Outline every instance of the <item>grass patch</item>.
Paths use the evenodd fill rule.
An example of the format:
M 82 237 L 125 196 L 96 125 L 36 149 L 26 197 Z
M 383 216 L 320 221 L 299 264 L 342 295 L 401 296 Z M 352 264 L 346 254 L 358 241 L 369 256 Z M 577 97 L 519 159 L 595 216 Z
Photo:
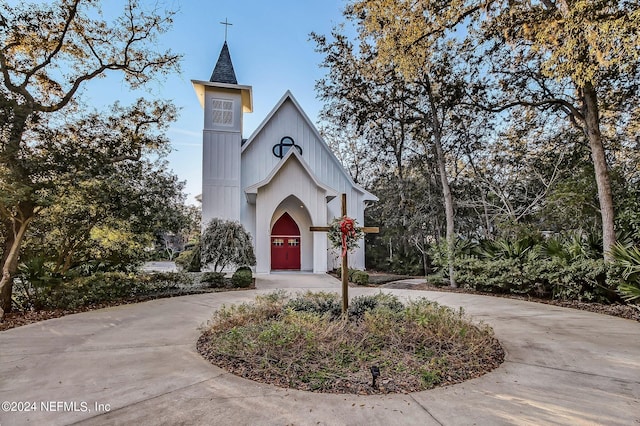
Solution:
M 199 352 L 213 363 L 239 376 L 284 387 L 319 392 L 368 394 L 418 391 L 460 382 L 477 377 L 497 367 L 504 360 L 504 353 L 489 326 L 472 324 L 461 310 L 457 311 L 422 298 L 403 305 L 395 296 L 380 293 L 373 296 L 362 296 L 352 299 L 348 317 L 341 316 L 339 295 L 328 293 L 309 293 L 293 299 L 281 291 L 257 298 L 255 303 L 224 307 L 216 312 L 197 343 Z M 379 366 L 380 376 L 373 387 L 371 366 Z

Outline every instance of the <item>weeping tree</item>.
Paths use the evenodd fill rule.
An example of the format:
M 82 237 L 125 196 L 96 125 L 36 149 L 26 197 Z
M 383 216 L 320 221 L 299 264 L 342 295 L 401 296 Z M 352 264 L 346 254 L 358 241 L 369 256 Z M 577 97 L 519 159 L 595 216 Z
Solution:
M 218 218 L 213 218 L 207 225 L 201 238 L 201 255 L 202 263 L 211 265 L 214 271 L 219 272 L 230 266 L 253 266 L 257 263 L 253 248 L 251 236 L 239 222 L 223 220 Z

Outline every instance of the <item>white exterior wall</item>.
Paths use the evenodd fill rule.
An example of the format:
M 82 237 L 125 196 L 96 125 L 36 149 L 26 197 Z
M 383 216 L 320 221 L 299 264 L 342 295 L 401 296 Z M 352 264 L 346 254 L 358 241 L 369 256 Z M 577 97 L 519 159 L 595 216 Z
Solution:
M 289 97 L 284 102 L 252 136 L 242 152 L 241 185 L 243 189 L 266 179 L 282 160 L 273 155 L 272 148 L 285 136 L 291 137 L 303 150 L 302 157 L 318 181 L 337 192 L 347 194 L 347 214 L 355 218 L 360 226 L 364 226 L 364 207 L 365 193 L 355 187 L 338 161 L 303 114 Z M 305 205 L 312 223 L 308 225 L 299 223 L 293 211 L 289 211 L 303 233 L 307 231 L 309 226 L 327 226 L 332 219 L 341 215 L 340 195 L 327 204 L 325 191 L 316 186 L 297 159 L 290 158 L 284 166 L 268 185 L 259 189 L 255 205 L 249 204 L 244 196 L 241 201 L 241 214 L 242 222 L 255 239 L 258 260 L 257 273 L 268 273 L 270 269 L 270 230 L 273 223 L 284 210 L 275 212 L 279 205 L 291 195 L 295 195 Z M 341 264 L 337 250 L 328 250 L 328 240 L 324 232 L 309 232 L 309 236 L 302 236 L 301 268 L 308 271 L 312 262 L 314 272 L 321 273 Z M 364 241 L 359 249 L 349 256 L 349 267 L 364 269 Z M 307 259 L 309 237 L 313 242 L 312 260 Z
M 241 159 L 241 149 L 242 107 L 240 90 L 207 87 L 205 92 L 204 113 L 203 147 L 202 222 L 203 229 L 213 217 L 237 221 L 241 220 L 241 200 L 242 194 L 240 169 Z M 213 98 L 229 100 L 233 102 L 233 123 L 227 126 L 213 124 Z
M 270 243 L 271 227 L 284 211 L 288 211 L 300 228 L 301 234 L 301 269 L 321 273 L 327 271 L 326 256 L 318 256 L 318 253 L 326 253 L 326 237 L 314 235 L 309 229 L 312 224 L 321 223 L 326 223 L 326 210 L 325 191 L 317 187 L 300 163 L 294 158 L 290 158 L 286 165 L 273 178 L 269 184 L 259 189 L 256 200 L 256 232 L 255 237 L 257 262 L 256 273 L 269 273 L 271 269 L 271 247 Z M 303 205 L 304 209 L 295 204 L 299 201 Z

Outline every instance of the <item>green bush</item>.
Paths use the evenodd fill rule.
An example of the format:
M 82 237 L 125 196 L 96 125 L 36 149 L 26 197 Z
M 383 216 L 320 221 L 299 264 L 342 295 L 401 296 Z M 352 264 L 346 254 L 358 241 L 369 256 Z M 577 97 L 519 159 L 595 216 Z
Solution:
M 379 293 L 374 295 L 364 295 L 355 297 L 350 303 L 347 311 L 349 319 L 353 319 L 358 320 L 363 318 L 366 312 L 370 312 L 381 309 L 390 311 L 394 313 L 398 313 L 404 311 L 404 306 L 396 296 L 383 293 Z
M 81 307 L 129 300 L 140 297 L 179 294 L 184 293 L 183 287 L 193 286 L 193 278 L 187 274 L 179 273 L 136 274 L 119 272 L 109 272 L 105 273 L 99 273 L 86 277 L 75 277 L 45 291 L 38 291 L 28 305 L 20 295 L 24 293 L 24 287 L 30 284 L 20 280 L 15 290 L 19 309 L 58 309 L 73 310 Z
M 365 285 L 369 283 L 369 274 L 363 271 L 362 271 L 357 270 L 352 273 L 350 281 L 352 282 L 359 285 Z
M 595 235 L 579 233 L 569 233 L 544 240 L 540 234 L 526 233 L 519 236 L 482 241 L 466 250 L 458 252 L 454 264 L 457 282 L 460 286 L 486 292 L 520 294 L 570 300 L 580 300 L 609 303 L 620 299 L 614 290 L 617 286 L 607 280 L 607 268 L 601 258 L 601 239 Z M 440 268 L 438 272 L 446 276 L 448 271 L 444 266 L 445 257 L 441 249 L 432 249 L 433 263 Z
M 351 268 L 349 268 L 348 271 L 348 278 L 350 282 L 351 280 L 351 278 L 355 270 Z M 339 267 L 336 269 L 336 273 L 339 278 L 342 278 L 342 269 L 343 268 Z
M 145 285 L 148 290 L 171 288 L 178 286 L 192 286 L 194 282 L 193 274 L 189 274 L 182 272 L 153 272 L 155 273 L 130 275 L 140 280 L 144 280 L 146 284 Z
M 134 276 L 123 273 L 115 272 L 111 273 L 100 273 L 87 277 L 82 277 L 76 278 L 66 283 L 45 302 L 46 308 L 55 309 L 76 309 L 81 307 L 119 300 L 123 300 L 134 297 L 143 293 L 144 286 L 143 281 L 149 280 L 148 276 L 136 280 Z
M 35 256 L 26 260 L 19 265 L 18 272 L 14 285 L 12 301 L 18 310 L 26 310 L 33 309 L 38 310 L 43 308 L 42 304 L 63 282 L 62 276 L 51 271 L 44 257 L 40 256 Z
M 537 265 L 528 265 L 527 269 L 531 276 L 530 280 L 547 289 L 553 299 L 587 301 L 605 303 L 611 303 L 617 299 L 615 292 L 611 290 L 607 284 L 607 271 L 603 260 L 587 259 L 575 260 L 569 264 L 554 259 L 542 261 Z
M 232 283 L 233 287 L 238 288 L 246 288 L 251 286 L 253 282 L 252 271 L 244 269 L 239 269 L 233 274 L 232 279 Z
M 175 260 L 176 265 L 179 270 L 187 272 L 201 272 L 201 251 L 199 245 L 197 245 L 192 249 L 181 252 Z
M 327 314 L 333 319 L 340 317 L 342 312 L 341 298 L 335 293 L 318 292 L 318 293 L 307 292 L 307 293 L 294 299 L 289 300 L 285 306 L 287 308 L 300 312 L 316 313 L 322 315 Z
M 351 268 L 348 268 L 348 281 L 359 284 L 367 284 L 369 276 L 366 272 Z M 340 267 L 336 269 L 336 273 L 339 278 L 342 278 L 342 268 Z M 354 277 L 358 275 L 358 282 Z M 365 277 L 361 274 L 366 274 L 366 279 Z
M 440 272 L 436 273 L 430 274 L 425 277 L 425 281 L 429 284 L 437 287 L 441 287 L 449 285 L 449 281 L 445 281 L 445 279 L 442 272 Z
M 574 259 L 570 264 L 560 258 L 554 258 L 548 259 L 531 257 L 523 261 L 521 258 L 513 258 L 494 260 L 482 260 L 472 256 L 457 259 L 455 264 L 458 284 L 464 287 L 484 292 L 522 294 L 538 297 L 550 297 L 555 299 L 589 301 L 608 303 L 615 301 L 617 297 L 612 286 L 607 284 L 607 275 L 604 260 L 586 259 Z
M 455 262 L 456 280 L 460 286 L 480 291 L 499 293 L 509 293 L 514 288 L 522 288 L 523 284 L 522 273 L 518 266 L 518 261 L 514 259 L 488 260 L 481 260 L 475 257 L 469 256 L 457 258 Z
M 206 283 L 209 287 L 214 288 L 223 288 L 225 285 L 225 274 L 221 272 L 204 272 L 201 277 L 201 282 Z
M 640 246 L 626 245 L 619 243 L 612 248 L 611 254 L 615 260 L 609 271 L 609 283 L 614 286 L 625 301 L 635 303 L 640 302 Z

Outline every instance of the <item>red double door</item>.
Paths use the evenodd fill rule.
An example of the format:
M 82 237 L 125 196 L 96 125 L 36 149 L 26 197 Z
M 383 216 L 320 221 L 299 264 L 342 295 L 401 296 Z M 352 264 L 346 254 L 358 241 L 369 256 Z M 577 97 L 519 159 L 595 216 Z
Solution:
M 301 264 L 300 244 L 301 242 L 299 229 L 296 223 L 288 213 L 284 213 L 276 222 L 273 227 L 271 234 L 271 270 L 300 270 Z

